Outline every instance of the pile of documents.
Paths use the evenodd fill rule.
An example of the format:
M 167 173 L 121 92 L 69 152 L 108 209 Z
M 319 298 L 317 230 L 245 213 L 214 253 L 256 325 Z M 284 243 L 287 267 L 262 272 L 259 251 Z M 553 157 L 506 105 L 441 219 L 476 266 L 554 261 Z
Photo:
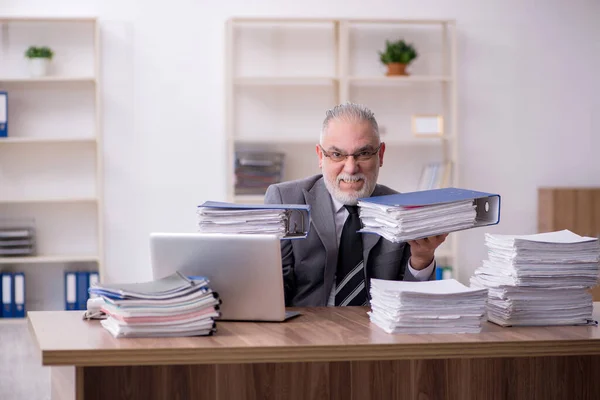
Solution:
M 377 234 L 392 242 L 397 243 L 472 228 L 476 226 L 490 225 L 499 222 L 499 196 L 485 193 L 453 188 L 431 190 L 396 194 L 359 199 L 358 203 L 360 216 L 363 227 L 360 232 Z M 487 204 L 487 209 L 481 209 L 480 204 Z M 490 209 L 491 202 L 496 205 Z M 478 199 L 484 200 L 478 203 Z
M 593 299 L 588 289 L 598 284 L 600 253 L 599 238 L 583 237 L 567 230 L 561 231 L 522 236 L 485 234 L 485 243 L 488 249 L 488 259 L 483 261 L 483 265 L 476 270 L 471 278 L 471 287 L 488 288 L 487 314 L 490 321 L 502 326 L 535 325 L 563 325 L 586 324 L 592 320 Z
M 310 219 L 309 206 L 301 205 L 284 205 L 278 204 L 260 205 L 240 204 L 208 201 L 199 206 L 197 210 L 198 222 L 198 232 L 203 233 L 250 234 L 270 234 L 278 236 L 279 238 L 306 237 Z
M 149 282 L 125 284 L 96 284 L 89 289 L 90 294 L 97 296 L 88 302 L 88 314 L 98 310 L 103 316 L 101 323 L 114 337 L 166 337 L 189 336 L 210 336 L 216 331 L 215 319 L 220 316 L 219 307 L 221 301 L 217 293 L 211 290 L 207 279 L 200 277 L 189 278 L 178 272 L 164 278 Z M 87 317 L 94 318 L 93 314 Z
M 479 333 L 485 317 L 485 307 L 487 296 L 487 290 L 466 287 L 454 279 L 418 282 L 371 279 L 371 309 L 368 313 L 371 321 L 388 333 L 406 333 L 417 334 L 440 333 Z

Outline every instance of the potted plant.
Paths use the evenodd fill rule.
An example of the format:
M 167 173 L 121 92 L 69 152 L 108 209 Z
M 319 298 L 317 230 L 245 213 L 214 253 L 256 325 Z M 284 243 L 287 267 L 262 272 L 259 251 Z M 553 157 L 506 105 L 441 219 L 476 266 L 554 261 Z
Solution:
M 30 74 L 36 77 L 45 76 L 48 71 L 48 66 L 54 55 L 53 51 L 47 47 L 42 47 L 30 46 L 25 53 L 25 57 L 29 59 L 29 64 Z
M 407 66 L 415 59 L 417 58 L 418 54 L 413 45 L 407 43 L 403 40 L 400 40 L 393 42 L 386 40 L 386 48 L 384 52 L 379 52 L 381 62 L 386 65 L 388 69 L 387 74 L 388 76 L 397 75 L 408 75 L 406 71 Z

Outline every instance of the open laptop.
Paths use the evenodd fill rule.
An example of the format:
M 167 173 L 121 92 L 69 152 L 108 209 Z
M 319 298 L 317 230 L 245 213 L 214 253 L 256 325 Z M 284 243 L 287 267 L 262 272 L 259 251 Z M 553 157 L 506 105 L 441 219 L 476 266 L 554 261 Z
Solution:
M 151 263 L 153 279 L 159 279 L 178 271 L 189 276 L 204 276 L 208 278 L 211 289 L 218 293 L 222 300 L 220 320 L 257 321 L 282 321 L 300 314 L 296 312 L 286 312 L 285 307 L 280 240 L 277 236 L 264 234 L 221 234 L 199 233 L 151 233 L 150 238 Z

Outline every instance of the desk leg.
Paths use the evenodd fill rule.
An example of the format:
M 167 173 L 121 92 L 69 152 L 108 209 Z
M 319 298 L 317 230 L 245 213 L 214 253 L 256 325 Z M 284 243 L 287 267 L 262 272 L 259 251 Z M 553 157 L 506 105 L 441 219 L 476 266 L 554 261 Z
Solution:
M 573 356 L 569 357 L 501 358 L 481 359 L 364 361 L 346 362 L 285 363 L 167 366 L 87 367 L 78 369 L 76 374 L 80 389 L 77 400 L 126 400 L 138 399 L 151 400 L 174 399 L 243 400 L 284 399 L 288 400 L 305 399 L 346 400 L 381 399 L 455 399 L 459 400 L 478 399 L 546 399 L 600 399 L 600 356 Z

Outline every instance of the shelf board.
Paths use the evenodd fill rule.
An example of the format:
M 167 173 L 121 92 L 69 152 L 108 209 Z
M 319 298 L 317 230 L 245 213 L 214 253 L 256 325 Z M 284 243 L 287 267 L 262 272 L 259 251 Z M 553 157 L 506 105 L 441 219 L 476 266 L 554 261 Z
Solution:
M 352 76 L 347 79 L 351 85 L 374 86 L 393 86 L 410 84 L 415 83 L 429 83 L 450 82 L 452 79 L 448 76 L 433 76 L 419 75 L 397 76 L 387 76 L 384 75 L 380 76 Z
M 4 199 L 0 198 L 0 204 L 24 204 L 47 203 L 91 203 L 99 201 L 96 197 L 65 197 L 63 198 L 53 198 L 13 199 Z
M 62 82 L 67 83 L 96 83 L 96 78 L 92 76 L 46 76 L 44 77 L 0 77 L 0 83 L 21 83 L 25 84 L 32 83 L 45 83 L 43 82 L 60 83 Z
M 4 16 L 0 18 L 0 23 L 25 22 L 62 22 L 60 23 L 69 22 L 96 22 L 98 18 L 94 17 L 47 17 L 41 16 L 37 17 L 29 16 Z
M 258 203 L 263 204 L 264 202 L 264 195 L 235 195 L 234 198 L 234 202 L 239 203 Z
M 284 76 L 280 77 L 272 76 L 266 76 L 264 77 L 241 77 L 233 79 L 235 84 L 241 86 L 331 86 L 338 80 L 334 77 L 320 76 Z
M 238 143 L 255 144 L 292 144 L 317 145 L 319 142 L 319 137 L 317 136 L 313 138 L 276 136 L 257 136 L 255 137 L 238 137 L 234 138 L 234 142 Z M 385 142 L 388 145 L 422 146 L 436 146 L 441 144 L 444 139 L 448 139 L 450 137 L 443 137 L 421 138 L 414 137 L 404 138 L 396 138 L 392 137 L 393 134 L 386 133 L 381 135 L 381 141 Z
M 94 137 L 70 138 L 61 137 L 51 138 L 27 137 L 4 137 L 0 139 L 0 145 L 5 144 L 25 144 L 34 143 L 38 144 L 51 143 L 94 143 L 97 139 Z
M 99 262 L 99 257 L 95 255 L 63 255 L 45 256 L 41 256 L 21 257 L 0 257 L 0 264 L 22 264 L 45 263 L 55 263 L 78 262 Z

